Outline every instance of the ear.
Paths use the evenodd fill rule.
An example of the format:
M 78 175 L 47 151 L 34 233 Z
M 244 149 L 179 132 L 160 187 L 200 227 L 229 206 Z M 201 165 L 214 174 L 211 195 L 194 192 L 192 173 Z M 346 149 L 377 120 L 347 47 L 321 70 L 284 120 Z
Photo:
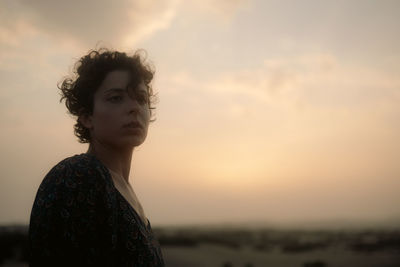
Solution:
M 94 128 L 93 127 L 92 118 L 92 116 L 88 114 L 83 114 L 79 116 L 78 121 L 83 124 L 84 127 L 90 129 Z

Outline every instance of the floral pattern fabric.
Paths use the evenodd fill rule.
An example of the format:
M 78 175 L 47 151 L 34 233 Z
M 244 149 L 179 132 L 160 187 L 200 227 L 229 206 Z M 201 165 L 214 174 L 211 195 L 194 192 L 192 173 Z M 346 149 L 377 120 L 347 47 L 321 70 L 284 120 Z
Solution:
M 146 226 L 136 212 L 124 198 L 115 187 L 110 174 L 106 167 L 94 156 L 89 154 L 81 154 L 64 159 L 51 169 L 40 185 L 31 211 L 29 231 L 30 266 L 123 266 L 130 267 L 165 266 L 159 242 L 151 227 L 150 220 Z

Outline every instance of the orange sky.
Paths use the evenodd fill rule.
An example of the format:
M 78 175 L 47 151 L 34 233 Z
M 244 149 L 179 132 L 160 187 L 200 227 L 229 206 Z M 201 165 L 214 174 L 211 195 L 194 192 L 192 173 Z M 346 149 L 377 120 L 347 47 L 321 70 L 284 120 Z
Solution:
M 241 222 L 295 223 L 302 221 L 352 221 L 377 222 L 399 217 L 400 186 L 399 141 L 400 97 L 399 58 L 400 37 L 398 33 L 400 4 L 396 1 L 259 1 L 245 0 L 225 1 L 175 0 L 153 1 L 135 0 L 105 1 L 69 2 L 6 0 L 0 3 L 0 77 L 2 82 L 0 114 L 1 177 L 0 188 L 0 223 L 20 222 L 27 223 L 37 188 L 50 168 L 65 157 L 87 151 L 86 145 L 79 144 L 73 134 L 73 120 L 59 101 L 57 82 L 70 72 L 75 61 L 97 44 L 130 52 L 138 48 L 145 48 L 156 69 L 154 86 L 159 98 L 155 122 L 151 124 L 146 142 L 135 150 L 130 180 L 152 224 L 167 224 Z

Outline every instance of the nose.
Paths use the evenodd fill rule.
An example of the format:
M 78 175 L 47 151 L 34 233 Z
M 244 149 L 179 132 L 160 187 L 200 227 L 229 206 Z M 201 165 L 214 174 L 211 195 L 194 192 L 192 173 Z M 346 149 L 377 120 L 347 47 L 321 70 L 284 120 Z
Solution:
M 136 98 L 134 97 L 129 96 L 128 98 L 127 105 L 127 109 L 129 114 L 134 113 L 138 113 L 140 106 Z

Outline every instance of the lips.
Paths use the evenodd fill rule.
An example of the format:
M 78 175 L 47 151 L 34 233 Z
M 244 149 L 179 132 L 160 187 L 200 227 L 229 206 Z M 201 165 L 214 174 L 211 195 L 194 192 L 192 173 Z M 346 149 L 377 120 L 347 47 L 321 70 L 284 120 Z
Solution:
M 122 126 L 124 127 L 122 128 L 142 128 L 141 124 L 137 122 L 131 122 Z

